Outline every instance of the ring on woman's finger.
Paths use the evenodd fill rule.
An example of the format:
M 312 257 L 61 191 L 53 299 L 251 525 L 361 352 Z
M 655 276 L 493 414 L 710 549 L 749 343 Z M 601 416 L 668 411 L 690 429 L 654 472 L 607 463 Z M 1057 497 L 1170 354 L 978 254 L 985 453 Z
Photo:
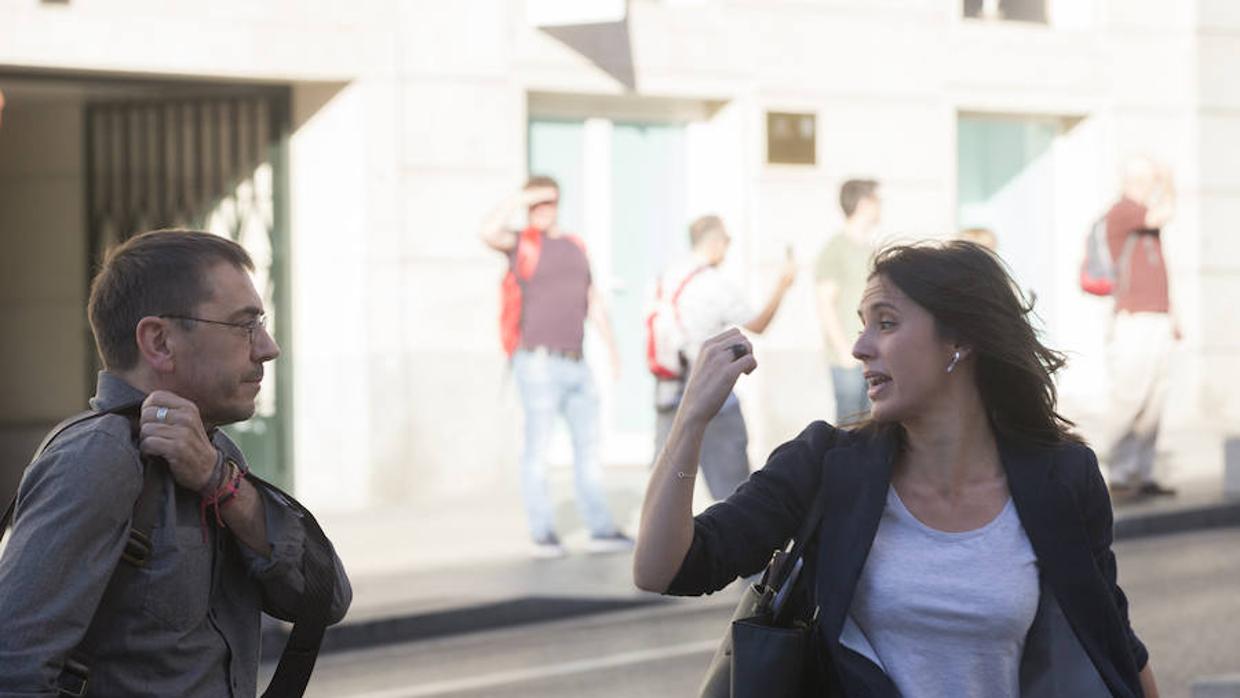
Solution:
M 744 343 L 735 343 L 728 347 L 732 354 L 734 360 L 738 360 L 749 353 L 749 349 Z
M 156 409 L 155 420 L 162 423 L 166 421 L 169 410 L 166 406 L 161 406 Z

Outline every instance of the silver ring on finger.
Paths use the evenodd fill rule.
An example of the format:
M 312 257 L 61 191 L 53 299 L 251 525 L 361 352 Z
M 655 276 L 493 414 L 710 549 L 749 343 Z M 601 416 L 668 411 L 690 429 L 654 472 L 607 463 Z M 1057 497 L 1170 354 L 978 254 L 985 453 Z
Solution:
M 166 423 L 169 410 L 166 406 L 161 406 L 156 409 L 155 418 L 157 422 Z
M 749 349 L 744 343 L 736 343 L 729 346 L 734 361 L 738 360 L 749 353 Z

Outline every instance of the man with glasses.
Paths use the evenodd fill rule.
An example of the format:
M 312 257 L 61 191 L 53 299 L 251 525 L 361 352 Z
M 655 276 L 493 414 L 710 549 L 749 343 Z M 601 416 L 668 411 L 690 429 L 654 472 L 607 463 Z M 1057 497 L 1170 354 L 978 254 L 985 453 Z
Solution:
M 203 232 L 159 231 L 135 236 L 111 252 L 92 285 L 87 313 L 103 365 L 91 409 L 47 443 L 24 473 L 17 500 L 12 535 L 0 561 L 0 695 L 48 695 L 88 688 L 90 695 L 159 696 L 256 695 L 261 612 L 296 621 L 306 590 L 324 583 L 316 568 L 333 575 L 327 622 L 341 620 L 352 598 L 343 566 L 322 535 L 310 535 L 306 516 L 283 497 L 248 480 L 244 454 L 218 427 L 252 417 L 266 364 L 281 350 L 266 329 L 262 301 L 249 276 L 254 266 L 245 250 L 229 240 Z
M 613 376 L 618 377 L 619 358 L 602 299 L 593 282 L 583 242 L 561 229 L 558 220 L 559 186 L 550 176 L 533 176 L 522 190 L 498 206 L 483 223 L 479 236 L 485 244 L 506 256 L 512 278 L 519 289 L 519 318 L 512 356 L 512 367 L 524 410 L 524 443 L 520 459 L 524 500 L 535 557 L 552 558 L 566 554 L 556 531 L 546 475 L 545 457 L 557 414 L 565 418 L 571 435 L 578 507 L 591 533 L 587 548 L 591 553 L 630 550 L 633 542 L 615 526 L 604 497 L 598 455 L 598 398 L 591 372 L 583 356 L 584 325 L 587 317 L 593 322 L 610 354 Z M 524 207 L 528 223 L 522 231 L 508 227 L 509 219 Z

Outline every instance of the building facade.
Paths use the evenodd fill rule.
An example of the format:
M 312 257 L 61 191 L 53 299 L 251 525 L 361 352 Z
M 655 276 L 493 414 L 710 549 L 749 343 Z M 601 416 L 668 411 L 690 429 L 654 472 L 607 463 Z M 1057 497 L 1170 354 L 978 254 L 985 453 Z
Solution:
M 285 353 L 266 388 L 259 418 L 239 429 L 266 469 L 293 482 L 299 497 L 316 508 L 348 510 L 475 494 L 515 485 L 520 415 L 496 333 L 502 259 L 479 244 L 475 231 L 485 213 L 534 171 L 561 179 L 564 220 L 586 238 L 597 283 L 609 299 L 625 363 L 620 384 L 599 377 L 605 405 L 604 456 L 609 467 L 644 468 L 651 458 L 651 382 L 643 366 L 643 311 L 651 278 L 687 246 L 687 221 L 705 212 L 722 214 L 735 237 L 726 271 L 756 297 L 767 292 L 789 247 L 806 268 L 771 330 L 757 345 L 763 367 L 742 386 L 755 460 L 832 407 L 815 315 L 809 262 L 840 223 L 837 186 L 854 175 L 883 182 L 883 235 L 890 239 L 943 238 L 966 226 L 990 226 L 1022 287 L 1035 292 L 1043 330 L 1075 360 L 1060 384 L 1066 410 L 1087 425 L 1104 410 L 1102 342 L 1109 306 L 1076 290 L 1076 275 L 1087 226 L 1117 194 L 1119 165 L 1138 152 L 1167 162 L 1176 174 L 1180 206 L 1164 237 L 1186 338 L 1174 364 L 1171 427 L 1240 422 L 1240 324 L 1230 320 L 1240 289 L 1240 85 L 1240 10 L 1226 0 L 984 0 L 643 0 L 570 3 L 536 0 L 166 3 L 12 0 L 0 6 L 0 86 L 7 98 L 0 134 L 0 333 L 4 337 L 0 440 L 9 490 L 38 437 L 91 394 L 94 365 L 84 306 L 90 268 L 108 242 L 146 227 L 188 223 L 234 236 L 253 250 Z

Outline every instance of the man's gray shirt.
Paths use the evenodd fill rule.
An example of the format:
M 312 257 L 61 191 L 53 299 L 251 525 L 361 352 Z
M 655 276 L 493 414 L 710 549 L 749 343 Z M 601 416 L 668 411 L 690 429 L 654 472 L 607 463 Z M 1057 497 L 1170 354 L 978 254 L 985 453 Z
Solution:
M 149 564 L 141 569 L 121 561 L 135 501 L 143 485 L 143 467 L 126 418 L 107 414 L 65 430 L 26 471 L 20 486 L 12 535 L 0 558 L 0 698 L 57 696 L 57 681 L 65 660 L 71 656 L 89 667 L 91 696 L 256 696 L 261 613 L 291 621 L 303 589 L 302 558 L 305 535 L 300 515 L 281 498 L 262 489 L 271 557 L 255 554 L 211 521 L 201 523 L 199 495 L 176 485 L 166 469 L 161 470 L 160 507 L 152 533 L 153 547 Z M 101 372 L 92 408 L 102 411 L 141 398 L 143 394 L 113 374 Z M 344 568 L 332 551 L 336 580 L 330 622 L 342 618 L 352 598 Z M 210 436 L 218 448 L 244 466 L 241 450 L 218 429 Z

